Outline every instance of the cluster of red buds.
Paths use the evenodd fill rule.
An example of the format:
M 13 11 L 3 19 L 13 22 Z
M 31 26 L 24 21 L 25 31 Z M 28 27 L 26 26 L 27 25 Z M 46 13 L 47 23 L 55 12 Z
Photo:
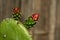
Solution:
M 24 24 L 28 26 L 31 26 L 29 27 L 25 27 L 27 28 L 34 27 L 32 26 L 36 24 L 36 21 L 38 21 L 39 15 L 39 13 L 35 13 L 33 14 L 29 17 L 27 18 L 29 19 L 25 20 Z M 18 8 L 14 8 L 13 11 L 13 17 L 15 20 L 19 20 L 20 18 L 20 9 Z

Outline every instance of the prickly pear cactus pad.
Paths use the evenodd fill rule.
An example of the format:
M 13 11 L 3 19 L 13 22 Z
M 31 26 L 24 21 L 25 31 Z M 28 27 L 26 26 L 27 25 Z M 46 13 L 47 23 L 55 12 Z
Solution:
M 21 20 L 21 14 L 19 13 L 21 13 L 19 8 L 14 8 L 13 11 L 12 18 L 8 18 L 4 19 L 3 20 L 0 24 L 0 40 L 32 40 L 32 39 L 28 31 L 28 29 L 34 26 L 38 20 L 39 16 L 39 14 L 38 13 L 34 13 L 33 15 L 29 17 L 22 23 L 21 22 L 20 18 Z
M 19 22 L 13 19 L 9 18 L 8 19 L 4 19 L 0 24 L 0 40 L 32 40 L 32 39 L 29 33 L 22 23 L 21 22 L 17 23 Z

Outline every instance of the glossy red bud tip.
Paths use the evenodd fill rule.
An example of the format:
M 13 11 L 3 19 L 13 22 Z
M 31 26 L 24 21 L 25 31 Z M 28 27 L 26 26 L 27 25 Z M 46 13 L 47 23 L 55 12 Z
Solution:
M 20 12 L 20 8 L 15 8 L 14 7 L 13 12 L 16 13 Z
M 39 15 L 38 13 L 34 13 L 32 16 L 32 18 L 34 21 L 38 21 Z

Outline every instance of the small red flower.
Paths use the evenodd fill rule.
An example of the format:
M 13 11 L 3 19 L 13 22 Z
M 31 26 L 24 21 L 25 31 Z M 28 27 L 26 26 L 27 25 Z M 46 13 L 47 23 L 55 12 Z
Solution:
M 15 8 L 14 7 L 13 12 L 16 13 L 20 12 L 20 9 L 19 8 Z
M 34 13 L 32 16 L 32 19 L 35 21 L 37 21 L 39 17 L 39 14 L 38 13 Z

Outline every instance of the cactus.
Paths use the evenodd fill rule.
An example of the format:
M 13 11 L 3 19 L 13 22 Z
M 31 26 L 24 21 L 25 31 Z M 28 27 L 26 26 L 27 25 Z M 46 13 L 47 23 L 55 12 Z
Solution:
M 20 9 L 18 8 L 14 8 L 13 11 L 13 15 L 12 13 L 13 18 L 7 18 L 3 20 L 0 24 L 0 40 L 32 40 L 32 39 L 28 31 L 29 28 L 33 27 L 36 23 L 37 19 L 38 21 L 39 15 L 40 14 L 36 14 L 36 13 L 29 17 L 28 17 L 27 21 L 26 19 L 24 23 L 23 24 L 20 20 L 21 14 L 20 13 Z
M 32 40 L 32 39 L 29 33 L 22 23 L 10 18 L 8 18 L 4 20 L 0 23 L 0 40 Z

